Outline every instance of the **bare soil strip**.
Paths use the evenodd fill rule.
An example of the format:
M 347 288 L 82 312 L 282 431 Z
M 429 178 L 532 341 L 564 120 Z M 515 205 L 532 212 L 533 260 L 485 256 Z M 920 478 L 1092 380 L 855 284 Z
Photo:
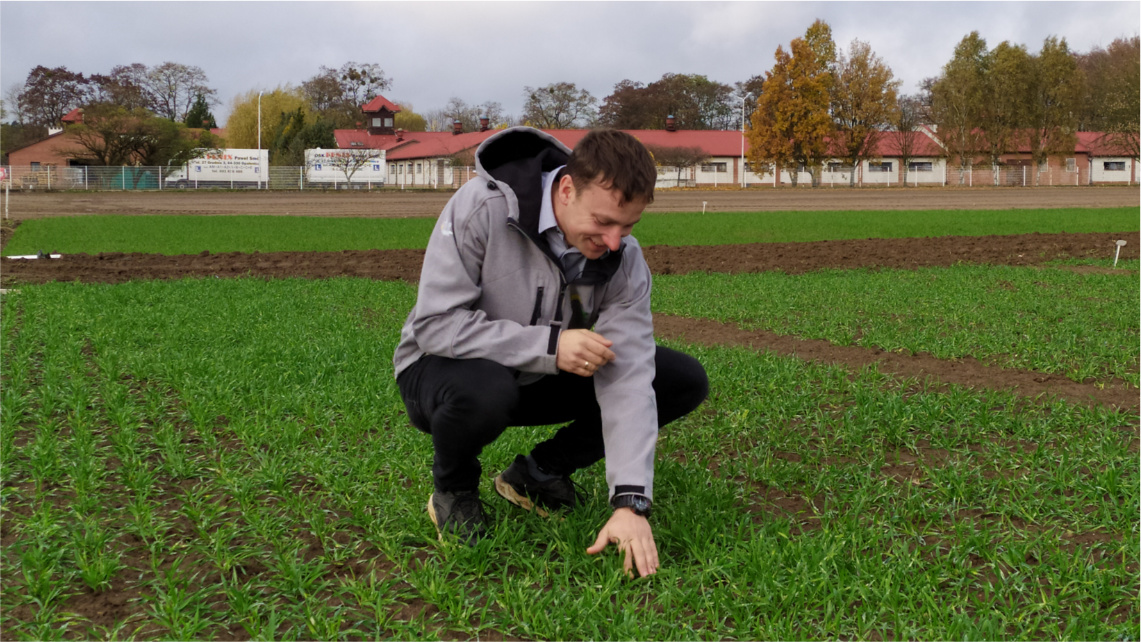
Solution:
M 795 243 L 772 243 L 717 246 L 654 246 L 643 249 L 653 274 L 685 274 L 693 271 L 743 273 L 779 270 L 790 274 L 829 268 L 847 269 L 866 267 L 910 269 L 966 263 L 1033 265 L 1064 258 L 1111 258 L 1117 238 L 1129 241 L 1120 254 L 1122 259 L 1134 259 L 1141 255 L 1141 234 L 1135 233 L 1035 234 L 996 236 L 842 240 Z M 57 259 L 19 260 L 0 258 L 0 285 L 76 280 L 86 283 L 117 283 L 141 279 L 172 279 L 186 276 L 215 277 L 242 276 L 324 278 L 347 276 L 417 282 L 424 255 L 422 250 L 373 250 L 363 251 L 317 252 L 233 253 L 166 256 L 157 254 L 129 253 L 73 254 Z
M 229 191 L 99 192 L 18 192 L 11 195 L 11 217 L 21 219 L 98 214 L 154 215 L 277 215 L 351 217 L 436 217 L 454 192 L 448 191 L 386 189 L 373 191 L 268 191 L 246 190 Z M 1137 188 L 1124 186 L 1012 188 L 1000 187 L 825 188 L 773 188 L 769 187 L 706 189 L 658 190 L 647 212 L 875 210 L 1086 208 L 1097 207 L 1139 207 L 1141 195 Z
M 727 345 L 742 346 L 822 363 L 839 364 L 855 370 L 874 363 L 881 373 L 986 389 L 1008 389 L 1022 397 L 1054 396 L 1073 403 L 1104 405 L 1136 410 L 1141 404 L 1138 391 L 1125 382 L 1115 381 L 1108 383 L 1079 383 L 1059 375 L 986 365 L 972 357 L 949 360 L 937 358 L 927 353 L 907 354 L 888 352 L 881 349 L 838 345 L 822 340 L 806 339 L 759 330 L 745 330 L 734 324 L 710 320 L 655 314 L 654 319 L 655 334 L 661 337 L 686 341 L 709 346 Z

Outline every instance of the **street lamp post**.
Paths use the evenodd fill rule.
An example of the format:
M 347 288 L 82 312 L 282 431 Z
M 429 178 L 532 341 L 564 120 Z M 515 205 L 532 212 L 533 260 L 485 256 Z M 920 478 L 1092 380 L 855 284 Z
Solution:
M 747 187 L 747 183 L 745 161 L 745 105 L 747 98 L 752 96 L 752 92 L 748 92 L 740 97 L 742 102 L 741 113 L 741 184 L 742 188 Z
M 262 91 L 259 91 L 258 100 L 258 137 L 257 135 L 258 145 L 257 159 L 258 165 L 258 189 L 262 189 L 262 174 L 260 170 L 262 169 L 261 160 L 261 107 Z

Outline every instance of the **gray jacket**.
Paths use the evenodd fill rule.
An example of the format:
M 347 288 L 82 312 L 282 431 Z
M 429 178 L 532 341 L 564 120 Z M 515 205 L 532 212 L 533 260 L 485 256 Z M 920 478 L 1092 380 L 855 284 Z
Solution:
M 540 174 L 564 165 L 571 151 L 551 136 L 532 128 L 514 127 L 490 137 L 476 151 L 477 178 L 463 185 L 444 207 L 429 241 L 420 278 L 417 301 L 405 324 L 393 359 L 397 375 L 426 353 L 456 359 L 485 358 L 518 371 L 520 383 L 557 373 L 556 352 L 560 333 L 565 329 L 590 328 L 612 341 L 616 359 L 600 368 L 592 378 L 602 417 L 607 479 L 611 496 L 619 492 L 638 492 L 652 498 L 653 469 L 657 430 L 656 402 L 652 385 L 655 374 L 655 348 L 650 307 L 651 275 L 635 238 L 626 236 L 619 250 L 596 260 L 588 260 L 581 276 L 566 284 L 559 262 L 537 230 L 542 189 Z

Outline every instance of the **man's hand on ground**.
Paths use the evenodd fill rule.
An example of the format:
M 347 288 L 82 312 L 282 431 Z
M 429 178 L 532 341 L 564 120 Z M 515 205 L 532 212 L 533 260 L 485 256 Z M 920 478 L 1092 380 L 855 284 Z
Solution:
M 616 544 L 619 550 L 624 553 L 624 569 L 628 575 L 632 575 L 631 570 L 635 565 L 639 575 L 644 576 L 655 574 L 659 566 L 659 560 L 650 525 L 646 518 L 638 515 L 628 508 L 618 508 L 602 529 L 593 545 L 587 549 L 587 553 L 593 555 L 602 552 L 610 542 Z
M 609 349 L 613 343 L 601 335 L 585 329 L 564 330 L 560 335 L 557 350 L 556 361 L 558 369 L 571 373 L 586 377 L 592 376 L 598 369 L 615 358 L 615 353 Z

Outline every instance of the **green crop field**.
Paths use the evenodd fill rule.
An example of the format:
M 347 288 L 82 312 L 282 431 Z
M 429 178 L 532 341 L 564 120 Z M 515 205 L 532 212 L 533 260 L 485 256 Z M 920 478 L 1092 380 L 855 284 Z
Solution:
M 979 265 L 911 270 L 824 270 L 802 275 L 766 273 L 744 275 L 698 274 L 657 278 L 654 299 L 658 311 L 737 322 L 742 327 L 891 351 L 924 352 L 943 359 L 971 356 L 1008 368 L 1020 368 L 1061 374 L 1077 381 L 1119 378 L 1138 386 L 1139 347 L 1137 261 L 1119 267 L 1123 274 L 1082 274 L 1056 269 Z
M 425 248 L 434 222 L 434 218 L 374 219 L 274 216 L 136 216 L 96 215 L 28 220 L 21 224 L 2 254 L 7 255 L 33 254 L 40 251 L 69 253 L 138 252 L 169 254 L 196 254 L 204 251 L 219 252 L 328 251 L 408 248 Z M 761 242 L 790 242 L 841 239 L 1068 232 L 1123 232 L 1141 229 L 1135 208 L 1029 210 L 792 212 L 646 214 L 637 228 L 637 237 L 643 245 L 709 245 Z
M 697 356 L 711 374 L 712 396 L 699 411 L 661 431 L 653 525 L 664 567 L 653 578 L 626 580 L 613 550 L 595 558 L 584 553 L 609 513 L 601 464 L 575 475 L 589 495 L 585 505 L 554 520 L 524 513 L 495 497 L 489 479 L 552 428 L 511 429 L 481 457 L 494 535 L 473 548 L 440 543 L 424 509 L 430 490 L 431 441 L 408 424 L 392 375 L 391 354 L 416 290 L 407 284 L 342 278 L 326 280 L 191 279 L 106 285 L 52 284 L 22 287 L 0 299 L 0 498 L 4 544 L 0 562 L 3 639 L 453 639 L 1139 639 L 1138 418 L 1134 412 L 898 379 L 868 368 L 855 372 L 761 352 L 670 343 Z M 937 270 L 657 278 L 656 310 L 691 316 L 718 316 L 798 334 L 1008 359 L 1027 350 L 1027 367 L 1099 377 L 1121 376 L 1116 361 L 1131 359 L 1136 382 L 1137 294 L 1121 290 L 1136 278 L 980 266 Z

